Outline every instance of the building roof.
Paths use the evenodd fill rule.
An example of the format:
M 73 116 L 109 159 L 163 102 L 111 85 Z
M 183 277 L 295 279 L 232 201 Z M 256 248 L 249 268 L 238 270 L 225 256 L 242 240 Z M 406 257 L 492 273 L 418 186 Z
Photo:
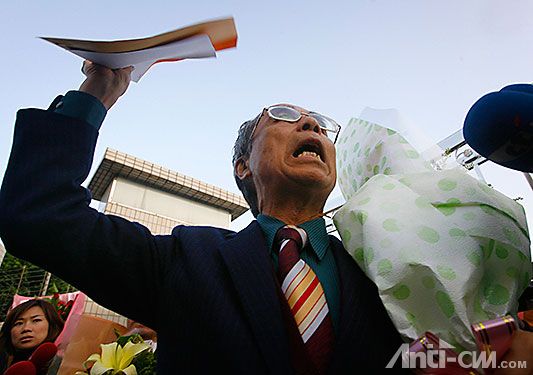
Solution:
M 245 200 L 239 195 L 235 194 L 193 178 L 168 169 L 153 163 L 135 157 L 119 151 L 107 148 L 102 161 L 91 180 L 88 187 L 92 193 L 94 199 L 101 200 L 104 193 L 115 177 L 120 177 L 162 190 L 179 196 L 188 198 L 230 212 L 232 220 L 246 212 L 249 208 Z

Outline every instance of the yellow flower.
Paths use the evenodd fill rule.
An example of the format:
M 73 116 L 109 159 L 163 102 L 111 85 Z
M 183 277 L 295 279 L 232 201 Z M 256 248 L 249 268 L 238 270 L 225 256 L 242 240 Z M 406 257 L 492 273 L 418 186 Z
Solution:
M 85 361 L 83 365 L 86 370 L 88 368 L 87 364 L 94 361 L 94 363 L 89 373 L 91 375 L 102 375 L 107 373 L 111 370 L 110 374 L 125 375 L 138 375 L 135 366 L 131 364 L 132 360 L 139 354 L 146 350 L 150 349 L 149 345 L 143 342 L 134 344 L 132 342 L 128 342 L 122 347 L 116 342 L 108 344 L 101 344 L 101 350 L 102 354 L 93 354 Z M 77 372 L 75 375 L 88 374 L 84 372 Z

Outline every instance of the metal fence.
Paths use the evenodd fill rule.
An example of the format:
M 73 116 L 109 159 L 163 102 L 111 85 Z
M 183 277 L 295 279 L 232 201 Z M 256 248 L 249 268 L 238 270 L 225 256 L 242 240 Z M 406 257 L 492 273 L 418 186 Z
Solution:
M 16 269 L 7 269 L 0 266 L 0 321 L 4 320 L 8 310 L 13 300 L 13 296 L 16 294 L 33 297 L 42 296 L 51 294 L 50 287 L 54 286 L 54 288 L 63 293 L 75 291 L 76 289 L 43 269 L 33 265 L 28 264 Z
M 43 269 L 30 263 L 17 260 L 19 266 L 14 266 L 12 261 L 10 266 L 6 266 L 7 261 L 0 266 L 0 322 L 3 322 L 10 307 L 13 302 L 13 296 L 16 294 L 29 297 L 37 297 L 49 295 L 55 292 L 66 293 L 77 291 L 74 287 Z M 127 323 L 126 318 L 106 308 L 99 305 L 88 297 L 84 309 L 84 313 L 113 321 L 123 325 Z M 14 258 L 8 255 L 12 260 Z
M 60 294 L 77 291 L 74 287 L 48 272 L 34 265 L 27 265 L 16 269 L 2 269 L 0 266 L 0 322 L 3 322 L 10 307 L 13 301 L 13 296 L 17 294 L 30 297 L 36 297 L 50 295 L 57 290 Z M 128 319 L 98 304 L 89 298 L 86 299 L 84 310 L 84 314 L 88 314 L 116 322 L 123 325 L 127 323 Z
M 30 297 L 36 297 L 50 295 L 54 292 L 66 293 L 76 291 L 74 287 L 60 279 L 43 269 L 31 264 L 27 264 L 23 266 L 15 269 L 6 269 L 6 267 L 0 267 L 0 322 L 3 322 L 8 311 L 13 301 L 13 296 L 17 294 Z M 127 318 L 99 305 L 87 297 L 84 309 L 84 314 L 88 314 L 116 322 L 123 325 L 127 325 Z
M 98 317 L 118 323 L 124 326 L 127 326 L 127 318 L 108 309 L 98 304 L 89 298 L 86 299 L 84 310 L 84 314 L 90 315 Z

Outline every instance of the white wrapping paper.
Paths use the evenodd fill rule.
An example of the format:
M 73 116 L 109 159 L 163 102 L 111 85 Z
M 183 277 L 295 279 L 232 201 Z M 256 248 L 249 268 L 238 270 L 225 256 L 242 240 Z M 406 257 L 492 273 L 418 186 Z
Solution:
M 394 131 L 363 120 L 352 119 L 337 142 L 337 159 L 340 188 L 347 202 L 334 216 L 334 221 L 345 247 L 368 276 L 378 287 L 380 296 L 397 329 L 408 341 L 416 339 L 426 331 L 431 331 L 460 350 L 475 350 L 475 342 L 470 329 L 470 324 L 516 312 L 518 298 L 531 279 L 530 243 L 524 211 L 521 205 L 459 169 L 435 171 L 403 137 Z

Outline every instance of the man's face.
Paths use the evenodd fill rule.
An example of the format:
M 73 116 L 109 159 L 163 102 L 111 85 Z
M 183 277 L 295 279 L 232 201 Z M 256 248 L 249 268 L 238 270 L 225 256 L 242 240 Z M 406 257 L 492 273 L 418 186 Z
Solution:
M 260 121 L 255 130 L 252 140 L 252 150 L 247 163 L 260 199 L 262 189 L 267 192 L 273 189 L 279 191 L 281 186 L 291 191 L 297 189 L 303 193 L 312 193 L 317 195 L 318 199 L 323 199 L 324 203 L 335 184 L 336 179 L 335 156 L 335 148 L 333 143 L 318 125 L 315 119 L 304 115 L 298 122 L 292 123 L 273 119 L 264 111 Z M 309 111 L 296 106 L 288 105 L 304 114 Z

